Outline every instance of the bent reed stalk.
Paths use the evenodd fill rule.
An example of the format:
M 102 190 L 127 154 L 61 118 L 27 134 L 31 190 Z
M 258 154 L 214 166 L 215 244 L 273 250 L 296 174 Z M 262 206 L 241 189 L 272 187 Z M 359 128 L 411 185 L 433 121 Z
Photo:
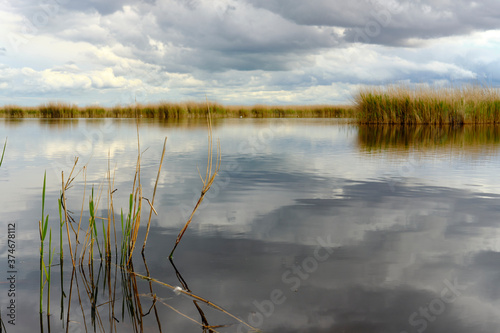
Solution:
M 354 97 L 358 122 L 364 124 L 452 124 L 456 125 L 469 124 L 493 124 L 500 123 L 500 89 L 473 85 L 466 85 L 454 87 L 431 87 L 427 85 L 390 85 L 385 87 L 374 87 L 362 89 Z
M 213 167 L 213 146 L 212 127 L 210 115 L 210 110 L 207 117 L 208 125 L 208 149 L 207 164 L 205 178 L 202 178 L 201 174 L 198 169 L 198 171 L 200 178 L 203 184 L 200 196 L 188 220 L 183 227 L 179 233 L 176 239 L 175 244 L 168 258 L 172 260 L 173 254 L 187 229 L 190 224 L 191 223 L 195 213 L 203 201 L 206 193 L 208 192 L 216 177 L 220 169 L 221 163 L 221 154 L 220 143 L 221 142 L 217 141 L 217 154 L 215 164 L 215 170 Z

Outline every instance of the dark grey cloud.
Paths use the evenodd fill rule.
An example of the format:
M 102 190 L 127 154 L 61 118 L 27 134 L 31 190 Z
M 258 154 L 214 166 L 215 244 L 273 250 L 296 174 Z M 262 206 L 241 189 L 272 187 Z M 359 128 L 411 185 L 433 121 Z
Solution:
M 256 9 L 243 2 L 236 3 L 236 7 L 218 8 L 208 13 L 200 6 L 183 11 L 183 6 L 175 8 L 168 7 L 155 14 L 162 35 L 155 34 L 155 38 L 164 42 L 169 42 L 184 48 L 191 63 L 205 70 L 214 71 L 231 69 L 242 70 L 283 70 L 293 68 L 297 62 L 304 63 L 304 57 L 321 49 L 334 47 L 339 44 L 340 36 L 336 35 L 330 30 L 322 31 L 312 27 L 302 27 L 266 10 Z
M 81 1 L 63 0 L 45 1 L 35 2 L 28 0 L 22 0 L 16 2 L 15 6 L 22 9 L 29 19 L 33 18 L 33 14 L 38 16 L 41 12 L 50 13 L 56 15 L 63 12 L 73 11 L 76 12 L 97 12 L 103 15 L 108 15 L 120 10 L 127 5 L 139 4 L 147 1 L 125 0 L 111 0 L 107 1 L 85 0 Z
M 463 0 L 459 1 L 403 0 L 395 1 L 373 0 L 339 1 L 317 0 L 305 2 L 298 0 L 248 0 L 254 5 L 274 12 L 301 25 L 324 26 L 334 26 L 346 28 L 344 39 L 346 43 L 358 42 L 388 45 L 407 45 L 409 39 L 415 38 L 424 39 L 467 34 L 474 31 L 497 29 L 500 25 L 500 2 L 492 0 L 473 2 Z

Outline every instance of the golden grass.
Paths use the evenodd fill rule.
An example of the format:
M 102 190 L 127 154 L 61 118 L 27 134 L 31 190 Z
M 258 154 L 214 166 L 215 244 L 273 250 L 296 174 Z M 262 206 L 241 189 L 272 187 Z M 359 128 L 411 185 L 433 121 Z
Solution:
M 367 124 L 463 124 L 472 123 L 477 124 L 500 123 L 500 89 L 495 88 L 483 87 L 476 85 L 465 85 L 457 87 L 431 87 L 424 85 L 390 85 L 385 87 L 374 87 L 361 89 L 354 99 L 358 121 Z
M 178 103 L 164 102 L 148 104 L 140 104 L 129 106 L 116 106 L 112 107 L 90 106 L 80 107 L 71 104 L 59 102 L 52 102 L 34 107 L 25 107 L 14 105 L 6 105 L 0 108 L 0 118 L 133 118 L 138 117 L 160 119 L 203 118 L 207 116 L 207 103 L 203 102 L 186 102 Z M 354 107 L 347 105 L 311 105 L 279 106 L 260 105 L 248 106 L 227 106 L 213 102 L 208 103 L 211 112 L 211 116 L 215 118 L 237 118 L 241 117 L 262 118 L 294 117 L 305 118 L 354 118 Z

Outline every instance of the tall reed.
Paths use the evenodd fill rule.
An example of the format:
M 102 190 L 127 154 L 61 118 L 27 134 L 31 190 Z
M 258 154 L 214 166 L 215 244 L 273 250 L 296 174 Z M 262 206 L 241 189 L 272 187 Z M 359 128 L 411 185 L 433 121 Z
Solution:
M 470 85 L 466 85 L 454 87 L 432 87 L 424 85 L 390 85 L 382 88 L 376 87 L 361 89 L 358 94 L 354 96 L 357 112 L 358 122 L 366 124 L 461 124 L 471 123 L 475 124 L 500 123 L 500 89 Z

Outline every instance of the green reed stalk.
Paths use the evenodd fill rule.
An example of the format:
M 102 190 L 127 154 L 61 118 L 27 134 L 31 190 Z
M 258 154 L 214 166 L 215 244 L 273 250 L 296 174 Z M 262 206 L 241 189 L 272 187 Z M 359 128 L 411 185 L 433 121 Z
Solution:
M 60 320 L 62 321 L 64 317 L 64 299 L 66 296 L 66 295 L 64 291 L 64 279 L 63 260 L 61 256 L 60 261 L 60 288 L 61 292 L 60 305 Z
M 93 247 L 94 239 L 97 245 L 100 257 L 102 260 L 102 253 L 99 244 L 98 240 L 98 236 L 96 224 L 95 212 L 94 197 L 94 189 L 92 186 L 91 198 L 90 196 L 89 203 L 90 223 L 89 230 L 90 228 L 91 238 L 91 245 L 90 249 L 92 254 L 93 254 Z M 91 254 L 91 258 L 93 257 Z M 93 230 L 93 235 L 92 233 Z
M 124 256 L 123 251 L 123 246 L 125 237 L 124 226 L 124 222 L 123 209 L 121 209 L 121 213 L 120 217 L 121 225 L 122 239 L 121 248 L 121 252 L 120 250 L 121 257 L 120 262 L 122 266 L 123 264 L 123 260 Z
M 127 215 L 126 221 L 124 226 L 124 220 L 123 211 L 122 209 L 121 216 L 122 237 L 121 256 L 121 266 L 125 265 L 126 261 L 128 260 L 129 252 L 130 247 L 129 247 L 131 235 L 132 220 L 133 202 L 133 193 L 131 193 L 129 199 L 129 211 Z
M 44 177 L 42 193 L 42 217 L 39 222 L 40 242 L 40 310 L 39 308 L 41 314 L 43 311 L 43 299 L 44 277 L 44 273 L 46 269 L 44 261 L 44 241 L 46 237 L 47 232 L 48 220 L 49 216 L 45 216 L 44 212 L 45 208 L 46 183 L 46 171 Z

